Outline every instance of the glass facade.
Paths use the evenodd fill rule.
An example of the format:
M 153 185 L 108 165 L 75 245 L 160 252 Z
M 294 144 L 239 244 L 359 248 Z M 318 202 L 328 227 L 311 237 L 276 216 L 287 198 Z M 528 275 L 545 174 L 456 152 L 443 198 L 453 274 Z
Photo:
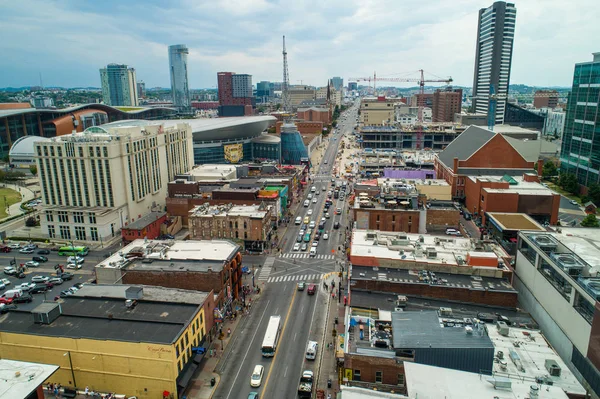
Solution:
M 565 172 L 574 173 L 577 177 L 580 184 L 587 186 L 592 183 L 600 183 L 600 66 L 600 53 L 595 53 L 593 62 L 576 64 L 574 74 L 572 90 L 569 96 L 567 108 L 561 153 L 561 170 Z
M 186 111 L 191 108 L 191 104 L 188 83 L 187 56 L 189 52 L 188 48 L 183 44 L 169 46 L 169 64 L 173 105 L 182 111 Z
M 281 143 L 275 143 L 253 142 L 252 139 L 247 138 L 245 139 L 236 141 L 201 143 L 194 145 L 194 162 L 196 165 L 203 164 L 222 164 L 231 163 L 226 160 L 225 153 L 225 146 L 233 144 L 242 144 L 242 157 L 238 163 L 242 163 L 255 161 L 274 160 L 279 162 L 281 155 Z
M 281 137 L 281 158 L 282 164 L 300 165 L 301 158 L 308 158 L 308 151 L 303 142 L 301 135 L 294 124 L 285 124 L 282 126 Z

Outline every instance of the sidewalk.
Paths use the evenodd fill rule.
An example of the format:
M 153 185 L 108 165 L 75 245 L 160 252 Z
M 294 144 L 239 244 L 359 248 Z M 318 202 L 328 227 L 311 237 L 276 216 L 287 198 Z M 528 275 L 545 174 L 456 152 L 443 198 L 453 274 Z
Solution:
M 207 350 L 207 353 L 196 374 L 192 379 L 192 383 L 185 393 L 183 397 L 187 399 L 211 399 L 220 382 L 220 377 L 216 370 L 221 359 L 227 360 L 228 354 L 228 345 L 231 340 L 236 338 L 235 332 L 239 324 L 245 324 L 247 317 L 240 312 L 234 321 L 225 320 L 222 326 L 224 337 L 222 344 L 217 335 Z M 249 298 L 253 304 L 262 296 L 263 291 L 259 294 L 254 293 L 246 296 L 246 302 Z M 244 284 L 251 284 L 251 278 L 244 274 Z M 211 387 L 211 380 L 215 378 L 215 384 Z M 231 329 L 231 335 L 226 334 L 228 329 Z M 213 356 L 210 355 L 212 350 Z
M 1 188 L 8 188 L 16 191 L 20 193 L 22 198 L 20 202 L 13 204 L 8 207 L 8 214 L 4 219 L 0 219 L 0 223 L 5 220 L 14 216 L 21 215 L 25 213 L 20 207 L 22 203 L 26 203 L 30 201 L 35 198 L 35 194 L 28 188 L 13 184 L 9 184 L 3 183 Z

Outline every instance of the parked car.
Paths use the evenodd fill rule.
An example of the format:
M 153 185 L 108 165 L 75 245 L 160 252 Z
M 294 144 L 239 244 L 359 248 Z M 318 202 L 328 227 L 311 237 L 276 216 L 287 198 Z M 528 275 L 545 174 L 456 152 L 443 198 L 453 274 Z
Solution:
M 15 275 L 17 274 L 17 270 L 13 267 L 5 267 L 4 270 L 4 274 L 9 275 Z
M 307 243 L 303 243 L 301 247 L 301 251 L 306 251 L 308 248 Z
M 15 289 L 25 291 L 29 291 L 37 285 L 34 283 L 23 283 L 21 284 L 16 286 Z
M 64 281 L 65 281 L 73 279 L 74 275 L 73 274 L 68 272 L 65 272 L 58 275 L 58 277 Z
M 44 292 L 48 291 L 49 288 L 45 285 L 47 284 L 36 284 L 34 287 L 29 290 L 29 293 L 32 294 L 44 293 Z
M 8 253 L 11 252 L 12 249 L 10 247 L 3 245 L 1 246 L 0 247 L 0 252 Z
M 21 247 L 21 245 L 17 243 L 11 243 L 13 244 L 9 244 L 8 247 L 12 249 L 20 249 Z
M 14 298 L 8 298 L 0 297 L 0 303 L 3 304 L 8 304 L 12 303 Z
M 32 296 L 28 294 L 24 294 L 24 295 L 14 297 L 13 299 L 13 303 L 28 303 L 32 302 L 33 298 Z
M 6 286 L 10 285 L 11 284 L 11 280 L 5 278 L 1 278 L 3 279 L 0 279 L 0 282 Z
M 293 251 L 299 251 L 301 246 L 301 244 L 299 243 L 295 243 L 293 247 Z
M 48 258 L 45 256 L 35 256 L 31 259 L 36 262 L 44 263 L 48 261 Z
M 37 275 L 33 277 L 32 278 L 32 282 L 37 283 L 44 283 L 49 281 L 50 279 L 50 278 L 46 276 L 41 276 Z
M 50 250 L 46 249 L 41 249 L 37 251 L 37 254 L 42 255 L 46 255 L 50 254 Z
M 31 260 L 33 261 L 27 261 L 25 264 L 25 266 L 30 267 L 39 267 L 39 263 L 35 261 Z
M 0 313 L 4 314 L 5 313 L 11 310 L 17 309 L 17 306 L 14 304 L 0 304 Z
M 60 292 L 59 296 L 62 298 L 69 297 L 67 296 L 71 296 L 75 293 L 69 290 L 64 290 Z

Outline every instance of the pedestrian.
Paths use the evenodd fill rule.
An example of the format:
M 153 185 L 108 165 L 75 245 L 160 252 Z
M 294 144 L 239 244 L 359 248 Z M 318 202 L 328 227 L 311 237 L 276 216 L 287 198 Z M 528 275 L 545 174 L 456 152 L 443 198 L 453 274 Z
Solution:
M 54 389 L 54 393 L 55 397 L 58 397 L 59 390 L 57 386 L 55 386 Z
M 84 393 L 87 397 L 89 394 L 89 388 L 87 385 L 84 390 Z

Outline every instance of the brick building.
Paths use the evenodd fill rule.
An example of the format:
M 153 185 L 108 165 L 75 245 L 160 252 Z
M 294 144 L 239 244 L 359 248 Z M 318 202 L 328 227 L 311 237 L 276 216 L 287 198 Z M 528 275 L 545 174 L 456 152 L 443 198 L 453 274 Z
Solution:
M 320 121 L 297 121 L 293 123 L 296 125 L 298 131 L 302 134 L 322 134 L 324 126 L 324 123 Z M 281 128 L 284 122 L 280 121 L 277 121 L 275 126 L 276 128 L 276 134 L 281 135 Z
M 298 108 L 297 115 L 298 119 L 302 120 L 306 122 L 321 122 L 325 125 L 331 124 L 332 120 L 331 110 L 327 108 L 309 107 L 311 108 Z
M 242 259 L 240 246 L 228 240 L 175 241 L 145 240 L 138 239 L 123 248 L 117 253 L 105 259 L 95 267 L 95 272 L 98 284 L 130 284 L 156 286 L 208 292 L 214 291 L 216 308 L 223 313 L 231 310 L 232 301 L 241 297 L 242 277 Z
M 539 154 L 539 142 L 515 139 L 477 126 L 470 126 L 443 150 L 434 160 L 434 167 L 437 177 L 445 179 L 452 187 L 453 198 L 464 199 L 466 195 L 465 186 L 467 176 L 494 175 L 501 176 L 505 175 L 518 176 L 537 170 L 540 175 L 542 163 L 538 162 Z
M 559 98 L 558 92 L 554 90 L 537 90 L 534 94 L 533 104 L 534 108 L 540 109 L 541 108 L 550 108 L 552 109 L 557 107 Z
M 144 238 L 151 239 L 157 239 L 161 234 L 161 225 L 166 222 L 167 218 L 166 212 L 150 212 L 150 213 L 125 226 L 121 230 L 123 242 L 130 242 L 136 239 Z
M 454 115 L 461 112 L 462 98 L 463 93 L 462 89 L 446 90 L 438 90 L 433 93 L 432 116 L 432 122 L 452 122 L 454 119 Z
M 230 72 L 217 72 L 218 87 L 219 116 L 243 116 L 252 115 L 255 99 L 253 95 L 252 84 L 252 76 L 245 74 L 238 74 Z
M 273 229 L 271 206 L 267 206 L 262 201 L 261 204 L 253 205 L 212 205 L 205 204 L 197 206 L 190 211 L 188 224 L 191 239 L 202 240 L 217 238 L 224 238 L 241 243 L 246 250 L 255 251 L 262 251 L 269 247 Z

